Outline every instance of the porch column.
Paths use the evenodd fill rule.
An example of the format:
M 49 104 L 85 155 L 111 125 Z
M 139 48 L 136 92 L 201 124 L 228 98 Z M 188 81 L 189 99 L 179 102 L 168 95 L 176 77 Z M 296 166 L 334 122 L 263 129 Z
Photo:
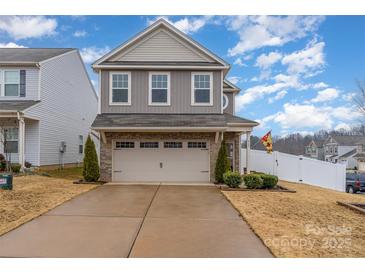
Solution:
M 250 139 L 251 133 L 252 132 L 248 131 L 246 133 L 246 174 L 249 174 L 250 172 L 250 158 L 251 150 L 250 152 L 251 148 Z
M 19 123 L 18 132 L 18 149 L 19 163 L 21 166 L 21 170 L 25 169 L 24 168 L 25 160 L 25 124 L 23 116 L 18 118 Z

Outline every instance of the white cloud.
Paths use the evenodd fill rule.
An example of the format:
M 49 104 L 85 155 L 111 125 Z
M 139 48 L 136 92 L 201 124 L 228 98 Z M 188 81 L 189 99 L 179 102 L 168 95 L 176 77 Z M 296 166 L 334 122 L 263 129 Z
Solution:
M 331 129 L 334 123 L 339 120 L 344 121 L 355 124 L 355 121 L 360 118 L 361 114 L 353 111 L 348 107 L 317 107 L 312 104 L 296 104 L 286 103 L 283 107 L 283 111 L 279 111 L 278 113 L 268 116 L 262 119 L 266 122 L 272 121 L 279 124 L 283 129 L 302 129 L 306 128 Z
M 92 63 L 110 51 L 110 48 L 108 47 L 99 48 L 92 46 L 94 47 L 82 48 L 80 51 L 80 53 L 84 62 L 87 63 Z
M 167 21 L 178 29 L 185 33 L 190 34 L 194 33 L 198 31 L 206 25 L 212 18 L 212 16 L 191 17 L 187 17 L 180 19 L 176 21 L 173 21 L 166 16 L 160 16 L 153 19 L 149 19 L 147 23 L 148 23 L 149 26 L 159 19 L 163 19 Z
M 336 89 L 332 88 L 328 88 L 318 92 L 316 97 L 311 100 L 311 102 L 317 103 L 322 102 L 330 101 L 336 99 L 339 95 L 340 92 Z
M 44 16 L 0 16 L 0 32 L 6 32 L 10 36 L 16 40 L 30 38 L 38 38 L 44 36 L 50 36 L 56 34 L 57 20 L 53 18 L 49 18 Z
M 251 87 L 247 89 L 240 95 L 236 96 L 236 110 L 239 111 L 246 105 L 252 103 L 257 100 L 267 95 L 273 94 L 285 89 L 293 88 L 298 89 L 302 89 L 307 88 L 299 82 L 297 77 L 293 75 L 287 75 L 279 74 L 274 77 L 275 83 L 268 85 L 258 85 Z
M 268 103 L 270 103 L 270 104 L 285 97 L 288 92 L 285 90 L 281 90 L 281 91 L 277 93 L 274 97 L 269 98 Z
M 85 37 L 87 34 L 88 33 L 84 30 L 78 30 L 74 32 L 73 35 L 75 37 Z
M 283 57 L 282 64 L 288 66 L 287 72 L 290 74 L 300 74 L 306 77 L 312 76 L 318 74 L 321 70 L 325 64 L 323 49 L 324 50 L 325 43 L 321 42 L 311 41 L 306 47 L 306 48 L 302 50 L 296 51 Z
M 354 99 L 357 95 L 357 93 L 356 93 L 352 92 L 354 93 L 349 93 L 343 94 L 342 99 L 346 101 L 350 101 L 349 102 L 354 100 Z
M 262 69 L 267 69 L 277 62 L 282 58 L 282 54 L 277 52 L 271 52 L 267 54 L 261 54 L 256 60 L 255 66 L 259 67 Z
M 247 67 L 247 65 L 243 62 L 242 58 L 237 58 L 234 62 L 234 64 L 242 67 Z
M 268 46 L 281 46 L 290 41 L 296 40 L 304 37 L 318 29 L 319 24 L 323 21 L 324 17 L 320 16 L 236 16 L 228 19 L 226 23 L 227 23 L 229 29 L 238 33 L 240 40 L 234 47 L 229 49 L 228 52 L 229 56 L 235 56 L 241 54 L 260 48 Z
M 0 48 L 26 48 L 25 46 L 17 44 L 13 42 L 8 42 L 10 43 L 0 43 Z
M 228 80 L 229 81 L 235 85 L 242 81 L 242 77 L 238 76 L 232 76 L 227 78 Z
M 328 86 L 329 85 L 323 82 L 319 82 L 314 84 L 311 86 L 315 89 L 327 88 Z
M 347 131 L 351 130 L 351 126 L 345 123 L 339 123 L 334 129 L 338 131 L 340 130 L 344 130 Z

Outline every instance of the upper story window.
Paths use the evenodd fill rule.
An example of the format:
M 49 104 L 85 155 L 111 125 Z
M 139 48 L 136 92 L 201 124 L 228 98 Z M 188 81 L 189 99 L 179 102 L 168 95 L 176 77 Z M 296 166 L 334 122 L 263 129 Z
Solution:
M 149 105 L 170 105 L 170 73 L 166 72 L 150 72 L 149 77 Z
M 209 105 L 209 106 L 213 105 L 213 90 L 212 79 L 213 77 L 211 72 L 199 72 L 195 73 L 192 73 L 192 83 L 191 100 L 191 104 L 199 106 L 200 105 Z
M 5 70 L 4 72 L 3 70 L 3 75 L 2 79 L 3 79 L 2 83 L 0 83 L 0 90 L 4 97 L 5 96 L 18 97 L 20 92 L 20 71 L 18 70 Z M 0 79 L 1 81 L 1 76 Z
M 228 107 L 229 101 L 228 96 L 225 94 L 223 94 L 222 100 L 223 110 L 224 110 Z
M 131 84 L 130 86 L 131 77 L 129 72 L 111 72 L 110 77 L 110 88 L 109 95 L 110 105 L 130 105 L 131 103 Z

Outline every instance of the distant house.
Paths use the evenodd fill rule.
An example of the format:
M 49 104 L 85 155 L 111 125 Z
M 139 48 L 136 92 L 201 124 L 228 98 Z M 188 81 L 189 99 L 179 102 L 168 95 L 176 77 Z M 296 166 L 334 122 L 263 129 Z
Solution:
M 356 152 L 354 156 L 353 157 L 356 161 L 358 170 L 361 171 L 365 172 L 365 140 L 362 140 L 358 142 L 356 148 Z
M 319 140 L 314 141 L 313 139 L 305 148 L 305 156 L 316 159 L 322 160 L 324 159 L 323 148 L 323 141 Z
M 0 138 L 7 142 L 0 142 L 0 154 L 5 154 L 9 162 L 18 163 L 23 167 L 27 161 L 36 167 L 46 167 L 77 164 L 83 160 L 83 146 L 90 131 L 91 124 L 96 115 L 98 98 L 90 81 L 83 62 L 77 49 L 61 48 L 24 48 L 20 49 L 0 48 Z
M 364 142 L 365 145 L 365 136 L 348 136 L 337 135 L 333 136 L 330 136 L 323 141 L 312 141 L 306 146 L 305 151 L 305 156 L 333 163 L 345 163 L 348 168 L 354 168 L 358 166 L 358 161 L 354 157 L 358 150 L 358 144 Z

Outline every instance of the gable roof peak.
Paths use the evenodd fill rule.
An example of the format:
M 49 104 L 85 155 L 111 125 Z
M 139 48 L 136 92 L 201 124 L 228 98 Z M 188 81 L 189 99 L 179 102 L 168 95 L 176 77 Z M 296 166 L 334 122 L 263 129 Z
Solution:
M 230 69 L 230 65 L 228 63 L 218 56 L 178 29 L 172 24 L 163 18 L 160 18 L 146 28 L 141 32 L 136 35 L 94 62 L 91 66 L 95 69 L 102 67 L 105 63 L 104 62 L 108 63 L 110 58 L 112 58 L 128 50 L 139 43 L 143 42 L 143 40 L 148 38 L 148 36 L 156 32 L 160 28 L 170 33 L 176 37 L 175 39 L 180 40 L 185 43 L 187 47 L 191 49 L 201 56 L 205 56 L 211 60 L 210 63 L 215 63 L 219 67 L 227 71 Z

